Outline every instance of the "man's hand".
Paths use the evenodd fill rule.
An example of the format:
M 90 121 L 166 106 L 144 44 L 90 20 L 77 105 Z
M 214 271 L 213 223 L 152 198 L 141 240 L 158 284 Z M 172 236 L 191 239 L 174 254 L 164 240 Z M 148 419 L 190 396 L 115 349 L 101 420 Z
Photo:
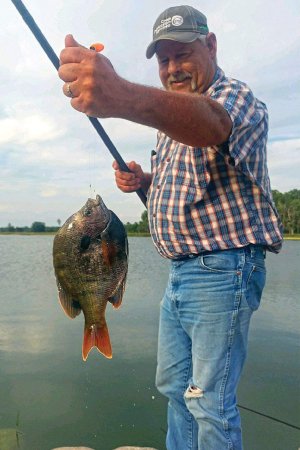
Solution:
M 104 56 L 93 50 L 88 49 L 82 46 L 74 39 L 72 35 L 67 35 L 65 39 L 65 49 L 61 52 L 60 57 L 61 65 L 58 72 L 59 76 L 65 83 L 63 87 L 63 91 L 66 96 L 71 97 L 71 105 L 77 110 L 93 117 L 112 117 L 117 116 L 117 112 L 120 88 L 123 80 L 116 73 L 110 61 Z
M 220 145 L 228 140 L 232 127 L 232 121 L 224 107 L 215 100 L 198 94 L 171 92 L 130 82 L 119 76 L 115 71 L 110 61 L 103 55 L 93 50 L 82 47 L 74 39 L 72 35 L 67 35 L 65 42 L 66 48 L 60 53 L 61 65 L 58 72 L 60 77 L 65 83 L 63 90 L 66 95 L 71 98 L 71 105 L 77 110 L 93 117 L 106 118 L 121 118 L 151 127 L 161 131 L 171 138 L 177 141 L 193 147 L 206 147 Z
M 116 183 L 119 189 L 125 193 L 129 193 L 134 192 L 139 189 L 142 188 L 146 194 L 149 187 L 151 180 L 151 175 L 143 172 L 141 166 L 134 161 L 127 163 L 128 168 L 133 172 L 124 172 L 119 169 L 118 162 L 114 161 L 112 166 L 115 170 L 115 177 Z

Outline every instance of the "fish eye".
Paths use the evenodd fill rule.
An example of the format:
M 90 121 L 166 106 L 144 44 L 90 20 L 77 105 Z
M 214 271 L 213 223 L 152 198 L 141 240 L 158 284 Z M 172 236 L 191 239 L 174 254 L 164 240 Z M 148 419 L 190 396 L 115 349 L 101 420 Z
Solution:
M 85 209 L 84 212 L 84 216 L 91 216 L 92 215 L 92 211 L 89 209 Z

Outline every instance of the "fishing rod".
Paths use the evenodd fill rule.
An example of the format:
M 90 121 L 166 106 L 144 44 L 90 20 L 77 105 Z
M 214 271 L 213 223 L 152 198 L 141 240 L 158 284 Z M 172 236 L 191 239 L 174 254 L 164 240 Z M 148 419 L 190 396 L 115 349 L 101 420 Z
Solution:
M 21 0 L 11 0 L 14 5 L 33 34 L 41 46 L 56 69 L 58 71 L 60 64 L 59 59 L 31 15 Z M 116 160 L 121 170 L 127 172 L 132 172 L 130 170 L 121 156 L 97 118 L 87 116 L 87 117 L 115 160 Z M 147 199 L 145 194 L 143 190 L 140 188 L 135 191 L 145 206 L 146 206 Z

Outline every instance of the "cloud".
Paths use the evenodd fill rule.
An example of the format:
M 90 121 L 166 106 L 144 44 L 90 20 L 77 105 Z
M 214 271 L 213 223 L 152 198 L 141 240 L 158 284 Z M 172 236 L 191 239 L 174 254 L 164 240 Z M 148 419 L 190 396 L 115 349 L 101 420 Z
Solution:
M 0 137 L 0 147 L 4 144 L 10 143 L 10 145 L 18 145 L 25 146 L 34 142 L 37 144 L 50 141 L 57 138 L 62 134 L 62 130 L 58 129 L 56 122 L 49 116 L 47 116 L 41 112 L 36 112 L 36 113 L 24 116 L 20 114 L 15 117 L 7 117 L 1 120 L 0 121 L 1 134 Z M 27 109 L 24 104 L 21 108 Z M 19 105 L 17 109 L 21 109 Z
M 268 147 L 268 156 L 269 170 L 272 186 L 272 188 L 284 192 L 294 189 L 300 189 L 299 173 L 300 161 L 300 138 L 295 139 L 285 140 L 279 140 L 271 142 Z

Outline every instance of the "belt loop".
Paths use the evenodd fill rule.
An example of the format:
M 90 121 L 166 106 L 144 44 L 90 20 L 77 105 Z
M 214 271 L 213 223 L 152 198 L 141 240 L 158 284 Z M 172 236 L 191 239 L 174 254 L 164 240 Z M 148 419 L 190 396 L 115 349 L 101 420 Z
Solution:
M 250 253 L 251 258 L 255 258 L 257 251 L 257 249 L 262 250 L 262 254 L 265 260 L 266 256 L 266 248 L 262 246 L 258 246 L 253 244 L 249 244 L 248 249 L 249 247 Z M 260 253 L 259 251 L 258 253 Z

